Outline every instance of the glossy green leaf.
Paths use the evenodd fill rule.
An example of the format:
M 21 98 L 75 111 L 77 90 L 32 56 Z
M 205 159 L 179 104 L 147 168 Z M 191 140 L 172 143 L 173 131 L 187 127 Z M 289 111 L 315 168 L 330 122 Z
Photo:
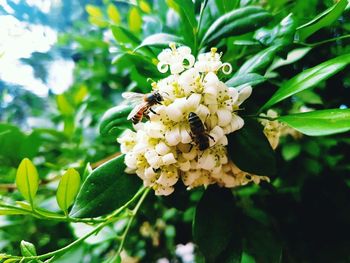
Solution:
M 264 82 L 266 81 L 266 78 L 258 74 L 254 73 L 247 73 L 249 74 L 244 74 L 236 76 L 234 76 L 228 80 L 226 81 L 226 85 L 232 87 L 237 87 L 243 85 L 249 85 L 253 86 Z
M 297 40 L 302 41 L 303 41 L 316 32 L 322 28 L 326 27 L 330 25 L 338 19 L 345 9 L 348 3 L 348 0 L 340 0 L 340 1 L 322 13 L 317 16 L 313 19 L 307 23 L 299 27 L 298 27 L 297 31 L 298 35 L 297 36 Z
M 350 109 L 330 109 L 326 110 L 320 110 L 309 112 L 292 114 L 284 116 L 279 116 L 278 120 L 287 124 L 291 127 L 295 129 L 304 134 L 311 136 L 319 136 L 328 135 L 350 131 Z
M 20 246 L 21 251 L 22 255 L 23 256 L 28 257 L 35 256 L 37 255 L 35 247 L 32 243 L 22 240 Z
M 267 67 L 268 67 L 275 57 L 277 52 L 281 49 L 281 48 L 280 44 L 276 46 L 272 46 L 265 49 L 261 51 L 246 61 L 240 68 L 236 73 L 235 76 L 241 76 L 250 73 L 262 73 L 264 74 Z
M 195 41 L 195 37 L 197 30 L 197 21 L 195 15 L 194 5 L 193 1 L 183 0 L 166 0 L 167 3 L 169 7 L 173 8 L 179 15 L 181 19 L 180 18 L 181 26 L 181 31 L 187 46 L 193 47 Z
M 273 63 L 268 69 L 267 71 L 270 72 L 282 66 L 288 65 L 293 63 L 303 58 L 312 48 L 310 47 L 301 47 L 303 48 L 298 48 L 293 50 L 289 52 L 286 59 L 280 58 L 275 59 Z
M 136 50 L 142 47 L 148 46 L 152 47 L 156 47 L 165 48 L 169 47 L 169 44 L 173 42 L 174 43 L 180 44 L 184 41 L 179 37 L 171 34 L 163 33 L 158 33 L 149 36 L 145 38 L 142 42 L 136 49 Z
M 60 180 L 56 195 L 58 206 L 66 213 L 73 202 L 79 190 L 80 184 L 80 176 L 78 172 L 74 169 L 73 168 L 69 168 L 64 174 Z
M 113 4 L 109 4 L 107 8 L 107 13 L 109 18 L 116 24 L 120 24 L 121 20 L 121 17 L 117 7 Z
M 267 109 L 277 103 L 293 95 L 306 89 L 314 87 L 321 82 L 332 76 L 341 70 L 350 63 L 350 54 L 345 54 L 322 63 L 312 68 L 305 70 L 283 84 L 264 106 L 261 109 L 261 111 Z
M 239 0 L 215 0 L 215 2 L 221 14 L 223 14 L 227 13 L 231 11 L 239 6 Z
M 207 260 L 209 262 L 215 262 L 215 260 L 226 248 L 231 238 L 234 221 L 234 203 L 232 193 L 227 189 L 214 186 L 210 186 L 203 195 L 197 206 L 193 222 L 193 237 L 200 250 Z
M 256 120 L 250 119 L 245 119 L 245 124 L 242 129 L 241 129 L 228 135 L 228 153 L 231 160 L 242 170 L 246 172 L 258 175 L 271 176 L 276 175 L 276 163 L 275 154 L 263 132 L 263 127 Z
M 136 7 L 132 7 L 129 12 L 128 19 L 128 24 L 131 31 L 137 33 L 141 31 L 142 23 L 142 18 L 138 8 Z
M 80 190 L 70 213 L 70 216 L 79 218 L 84 217 L 94 217 L 104 215 L 109 213 L 120 207 L 133 197 L 140 187 L 142 181 L 135 175 L 126 174 L 124 171 L 126 167 L 124 163 L 124 155 L 121 155 L 105 163 L 94 170 L 87 178 L 84 182 Z
M 273 44 L 274 45 L 281 45 L 286 46 L 292 44 L 294 40 L 294 36 L 296 28 L 296 23 L 294 18 L 293 18 L 292 14 L 290 14 L 282 20 L 279 24 L 272 28 L 262 28 L 256 31 L 255 35 L 254 33 L 254 38 L 264 45 L 269 46 Z
M 201 46 L 208 45 L 215 41 L 219 41 L 223 38 L 229 36 L 235 36 L 247 33 L 253 31 L 258 28 L 267 24 L 271 19 L 271 14 L 259 7 L 248 6 L 248 7 L 240 8 L 232 11 L 218 18 L 209 28 L 206 32 L 201 42 Z
M 19 210 L 18 209 L 8 208 L 4 208 L 0 206 L 0 215 L 19 215 L 28 214 L 28 212 Z
M 74 114 L 75 110 L 73 106 L 70 102 L 65 94 L 60 94 L 56 96 L 56 100 L 57 106 L 61 114 L 65 116 L 70 116 Z
M 103 115 L 99 128 L 100 128 L 100 134 L 104 136 L 110 135 L 117 136 L 121 134 L 124 130 L 128 128 L 132 128 L 132 123 L 129 119 L 128 121 L 127 118 L 133 107 L 129 105 L 122 105 L 124 104 L 117 106 L 110 109 Z
M 32 205 L 33 205 L 34 198 L 38 189 L 39 183 L 39 176 L 35 166 L 34 165 L 28 158 L 24 158 L 21 162 L 18 168 L 16 176 L 16 184 L 18 189 L 24 198 Z
M 131 47 L 135 47 L 139 45 L 140 44 L 140 40 L 131 32 L 127 29 L 121 26 L 113 25 L 111 28 L 113 35 L 117 43 L 121 44 L 130 45 Z

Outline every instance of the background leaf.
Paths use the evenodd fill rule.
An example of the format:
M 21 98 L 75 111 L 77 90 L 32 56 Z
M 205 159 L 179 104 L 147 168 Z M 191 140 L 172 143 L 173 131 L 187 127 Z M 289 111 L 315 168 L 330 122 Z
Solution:
M 184 41 L 181 38 L 175 35 L 164 33 L 157 33 L 159 34 L 154 34 L 149 36 L 145 38 L 142 42 L 136 49 L 138 49 L 145 46 L 155 47 L 164 48 L 168 48 L 170 43 L 175 42 L 173 43 L 180 44 Z
M 204 255 L 208 262 L 215 262 L 216 257 L 222 252 L 224 251 L 230 240 L 234 223 L 233 198 L 230 190 L 224 188 L 220 188 L 216 186 L 210 186 L 203 195 L 197 206 L 193 222 L 193 237 L 200 250 Z
M 74 169 L 73 168 L 69 168 L 64 174 L 61 179 L 56 194 L 57 202 L 60 208 L 66 213 L 69 207 L 70 207 L 74 200 L 78 192 L 80 185 L 80 176 L 78 172 Z
M 243 85 L 248 85 L 253 86 L 264 82 L 265 80 L 266 82 L 266 78 L 258 74 L 254 73 L 247 73 L 249 74 L 244 74 L 236 76 L 234 76 L 225 82 L 227 86 L 236 87 Z
M 21 162 L 18 168 L 16 176 L 16 184 L 18 189 L 26 200 L 32 205 L 33 205 L 33 201 L 35 196 L 38 189 L 39 182 L 39 176 L 35 166 L 34 165 L 28 158 L 24 158 Z
M 326 27 L 330 25 L 339 18 L 340 15 L 342 14 L 348 3 L 348 0 L 341 0 L 336 3 L 336 4 L 314 18 L 314 19 L 307 23 L 299 27 L 298 27 L 297 31 L 298 35 L 297 36 L 297 40 L 302 41 L 306 39 L 314 33 L 321 29 L 321 28 Z
M 35 256 L 37 255 L 35 247 L 32 243 L 22 240 L 20 245 L 21 251 L 23 256 L 28 257 Z
M 320 136 L 346 132 L 350 130 L 350 109 L 331 109 L 327 110 L 321 110 L 309 112 L 292 114 L 284 116 L 279 116 L 278 120 L 287 124 L 300 132 L 310 136 Z
M 305 70 L 283 84 L 277 91 L 261 109 L 262 111 L 287 98 L 293 95 L 306 89 L 311 88 L 315 86 L 326 79 L 332 76 L 341 70 L 350 63 L 350 54 L 345 54 L 322 63 L 312 68 Z
M 79 192 L 70 214 L 73 217 L 81 218 L 82 217 L 94 217 L 107 214 L 120 207 L 130 199 L 137 191 L 141 185 L 141 180 L 135 175 L 125 174 L 124 171 L 126 167 L 124 163 L 124 155 L 121 155 L 105 163 L 94 170 L 85 180 Z
M 100 134 L 104 136 L 111 135 L 117 136 L 121 134 L 124 130 L 128 128 L 132 129 L 132 124 L 131 122 L 127 120 L 127 117 L 133 108 L 132 106 L 128 105 L 119 105 L 117 106 L 112 108 L 105 112 L 105 113 L 102 118 L 99 129 L 100 129 Z
M 256 120 L 250 119 L 245 119 L 245 123 L 243 128 L 228 135 L 228 152 L 229 156 L 234 163 L 242 170 L 246 172 L 258 175 L 272 176 L 276 174 L 276 165 L 275 154 L 263 132 L 263 127 Z

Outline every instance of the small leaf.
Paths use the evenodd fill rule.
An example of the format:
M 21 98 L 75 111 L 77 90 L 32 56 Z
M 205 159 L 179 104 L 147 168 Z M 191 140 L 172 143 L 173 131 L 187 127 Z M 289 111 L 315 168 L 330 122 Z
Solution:
M 169 44 L 173 42 L 179 44 L 180 44 L 184 41 L 179 37 L 171 34 L 163 33 L 158 33 L 149 36 L 145 38 L 142 42 L 135 50 L 136 50 L 142 47 L 148 46 L 155 47 L 159 47 L 164 48 L 169 47 Z
M 282 154 L 283 158 L 287 161 L 289 161 L 293 159 L 299 155 L 301 151 L 301 145 L 298 143 L 287 143 L 289 144 L 284 144 L 282 148 Z
M 134 7 L 133 6 L 130 10 L 128 18 L 128 24 L 131 31 L 136 33 L 140 32 L 142 24 L 142 18 L 140 13 L 139 12 L 138 8 Z
M 283 84 L 264 106 L 262 107 L 260 111 L 264 111 L 264 110 L 269 108 L 275 104 L 297 93 L 307 89 L 315 86 L 321 82 L 332 76 L 341 70 L 350 63 L 350 54 L 345 54 L 322 63 L 312 68 L 305 70 Z
M 58 109 L 62 115 L 67 116 L 71 116 L 73 115 L 75 111 L 74 108 L 69 101 L 65 94 L 60 94 L 56 96 L 56 101 Z
M 316 32 L 322 28 L 326 27 L 330 25 L 335 21 L 338 19 L 345 9 L 348 3 L 348 0 L 340 0 L 334 5 L 314 18 L 314 19 L 307 23 L 297 28 L 297 34 L 298 32 L 297 38 L 299 41 L 303 41 Z
M 94 17 L 102 18 L 103 16 L 103 14 L 100 8 L 96 6 L 89 4 L 85 7 L 87 13 L 91 16 Z
M 130 47 L 135 47 L 139 45 L 140 41 L 134 34 L 127 29 L 123 27 L 114 25 L 112 27 L 111 25 L 112 32 L 115 39 L 119 44 L 126 44 L 132 46 Z
M 99 126 L 100 132 L 101 135 L 105 136 L 110 135 L 117 136 L 121 134 L 124 130 L 129 128 L 130 130 L 132 127 L 132 122 L 129 120 L 127 120 L 127 117 L 133 108 L 133 107 L 129 105 L 125 105 L 121 104 L 108 110 L 103 116 L 101 122 Z
M 120 24 L 121 20 L 120 14 L 117 7 L 115 5 L 111 4 L 109 4 L 107 8 L 107 13 L 109 18 L 116 24 Z
M 240 8 L 232 11 L 218 18 L 209 28 L 206 32 L 201 42 L 201 46 L 208 45 L 213 42 L 218 41 L 225 37 L 230 36 L 235 36 L 244 34 L 253 31 L 258 28 L 265 25 L 270 21 L 272 17 L 270 13 L 259 7 L 254 7 L 250 6 L 248 7 Z
M 84 182 L 79 192 L 70 214 L 73 217 L 81 218 L 82 217 L 94 217 L 107 214 L 120 207 L 133 197 L 133 196 L 141 186 L 141 180 L 135 175 L 125 174 L 124 154 L 105 163 L 94 170 L 87 178 Z
M 22 240 L 20 245 L 22 256 L 28 257 L 35 256 L 37 255 L 35 247 L 32 243 Z
M 328 135 L 350 131 L 350 109 L 330 109 L 326 110 L 321 110 L 309 112 L 292 114 L 284 116 L 279 116 L 278 120 L 287 124 L 300 132 L 310 136 L 321 136 Z
M 269 66 L 276 56 L 276 53 L 280 50 L 282 46 L 280 45 L 275 45 L 277 46 L 272 46 L 265 49 L 261 51 L 245 62 L 235 74 L 235 76 L 241 76 L 250 73 L 265 73 L 266 68 Z
M 4 208 L 0 207 L 0 215 L 19 215 L 28 214 L 28 212 L 16 209 L 6 208 Z
M 152 10 L 150 6 L 147 2 L 148 1 L 142 0 L 140 1 L 139 2 L 139 6 L 142 11 L 148 14 L 151 13 Z
M 258 40 L 261 44 L 268 46 L 273 44 L 274 45 L 281 45 L 286 46 L 292 44 L 294 40 L 294 36 L 296 28 L 296 24 L 292 14 L 290 14 L 282 20 L 278 25 L 270 29 L 271 28 L 262 28 L 256 31 L 254 35 L 254 38 Z
M 226 81 L 226 85 L 232 87 L 237 87 L 243 85 L 248 85 L 253 86 L 262 83 L 266 81 L 266 78 L 258 74 L 254 73 L 249 73 L 247 74 L 246 74 L 235 76 Z
M 303 48 L 298 48 L 293 50 L 289 52 L 286 59 L 279 58 L 275 59 L 275 60 L 272 65 L 271 65 L 267 71 L 270 72 L 279 67 L 291 64 L 303 58 L 312 48 L 310 47 L 301 47 Z
M 215 262 L 215 260 L 226 248 L 231 238 L 234 221 L 234 206 L 233 197 L 229 189 L 224 188 L 220 188 L 216 186 L 210 186 L 203 195 L 197 206 L 193 222 L 193 237 L 200 250 L 208 261 L 209 262 Z
M 61 179 L 58 187 L 56 196 L 59 207 L 66 213 L 68 209 L 73 202 L 79 190 L 80 184 L 80 176 L 78 172 L 74 169 L 70 167 L 62 177 Z
M 195 15 L 195 9 L 193 1 L 183 0 L 166 0 L 167 3 L 169 7 L 173 8 L 179 15 L 181 19 L 180 21 L 181 23 L 181 29 L 182 35 L 183 35 L 187 45 L 191 47 L 193 47 L 193 45 L 195 41 L 197 26 L 197 21 Z
M 242 129 L 239 130 L 228 135 L 228 152 L 229 156 L 234 163 L 242 170 L 246 172 L 258 175 L 272 176 L 276 174 L 276 163 L 275 154 L 263 132 L 263 127 L 256 121 L 252 119 L 245 119 L 245 123 Z
M 39 176 L 35 166 L 34 165 L 28 158 L 24 158 L 21 162 L 18 168 L 16 176 L 16 184 L 18 189 L 26 200 L 33 206 L 34 197 L 35 197 L 38 188 L 39 182 Z

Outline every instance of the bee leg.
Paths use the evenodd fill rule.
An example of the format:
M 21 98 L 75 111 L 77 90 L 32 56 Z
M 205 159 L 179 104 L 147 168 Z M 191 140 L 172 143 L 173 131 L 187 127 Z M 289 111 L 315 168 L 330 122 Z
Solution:
M 206 134 L 207 136 L 215 142 L 215 141 L 214 137 L 207 133 Z
M 161 115 L 157 113 L 151 108 L 148 110 L 157 115 Z
M 150 118 L 148 114 L 149 113 L 143 113 L 143 116 L 148 120 L 150 120 Z

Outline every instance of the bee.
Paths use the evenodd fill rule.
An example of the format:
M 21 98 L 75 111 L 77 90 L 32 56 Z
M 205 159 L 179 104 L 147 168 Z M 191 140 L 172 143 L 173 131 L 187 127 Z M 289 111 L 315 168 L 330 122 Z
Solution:
M 191 129 L 190 135 L 194 142 L 199 146 L 199 151 L 203 151 L 208 148 L 209 148 L 209 138 L 215 141 L 213 137 L 207 133 L 204 125 L 200 118 L 199 119 L 198 115 L 193 112 L 190 112 L 188 116 L 188 120 L 190 127 L 190 131 Z
M 164 100 L 161 94 L 157 91 L 153 91 L 152 93 L 144 94 L 132 92 L 123 92 L 122 97 L 133 104 L 138 104 L 130 113 L 127 118 L 132 120 L 133 124 L 136 124 L 140 122 L 144 116 L 148 119 L 150 119 L 148 115 L 149 111 L 155 114 L 157 114 L 151 107 L 157 104 L 162 104 L 160 103 Z

